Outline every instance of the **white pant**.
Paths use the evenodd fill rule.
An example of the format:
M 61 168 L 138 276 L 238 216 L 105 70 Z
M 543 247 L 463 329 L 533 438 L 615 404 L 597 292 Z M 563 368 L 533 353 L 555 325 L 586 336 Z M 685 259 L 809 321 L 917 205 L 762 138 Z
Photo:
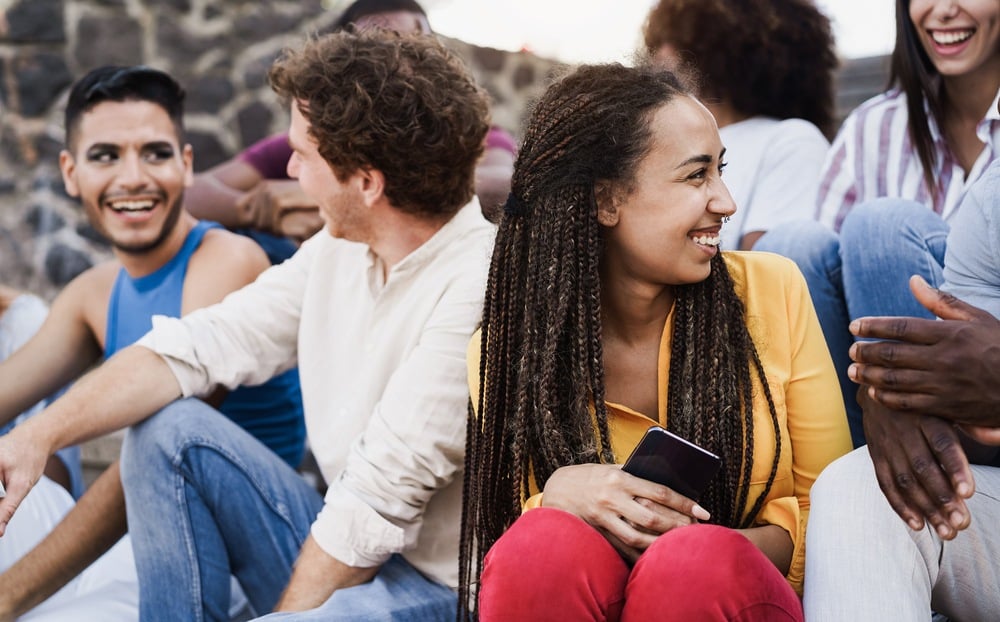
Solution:
M 138 580 L 130 539 L 127 534 L 111 549 L 55 594 L 20 618 L 19 622 L 135 622 L 139 619 L 138 594 Z M 43 476 L 22 502 L 7 528 L 6 534 L 0 540 L 0 574 L 6 570 L 41 541 L 62 519 L 73 506 L 73 498 L 62 486 Z M 238 615 L 247 605 L 247 600 L 238 583 L 233 579 L 230 615 Z
M 932 609 L 949 617 L 954 622 L 1000 621 L 1000 468 L 973 466 L 977 493 L 967 501 L 973 524 L 951 541 L 941 541 L 929 526 L 915 533 L 893 512 L 878 485 L 866 446 L 830 464 L 812 487 L 810 516 L 807 531 L 804 606 L 807 621 L 873 621 L 928 622 Z
M 138 583 L 130 541 L 127 535 L 109 551 L 58 592 L 20 619 L 24 622 L 52 622 L 70 620 L 85 622 L 133 622 L 138 620 Z M 46 536 L 73 506 L 73 498 L 60 486 L 44 476 L 22 502 L 10 523 L 6 534 L 0 541 L 0 571 L 5 571 Z

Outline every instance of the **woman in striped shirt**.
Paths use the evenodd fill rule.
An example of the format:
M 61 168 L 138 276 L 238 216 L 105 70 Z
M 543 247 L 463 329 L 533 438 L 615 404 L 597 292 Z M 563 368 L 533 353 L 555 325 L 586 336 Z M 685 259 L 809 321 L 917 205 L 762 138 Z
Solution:
M 907 285 L 909 275 L 919 274 L 935 286 L 940 284 L 949 219 L 967 190 L 1000 152 L 1000 113 L 996 112 L 1000 82 L 1000 5 L 994 0 L 897 0 L 897 41 L 892 56 L 890 90 L 863 103 L 845 121 L 828 154 L 817 201 L 816 222 L 796 223 L 772 230 L 758 242 L 757 249 L 778 252 L 795 260 L 803 271 L 840 376 L 855 446 L 865 443 L 860 409 L 854 397 L 857 388 L 846 376 L 849 348 L 854 339 L 847 330 L 850 319 L 871 315 L 928 316 L 928 312 L 912 298 Z

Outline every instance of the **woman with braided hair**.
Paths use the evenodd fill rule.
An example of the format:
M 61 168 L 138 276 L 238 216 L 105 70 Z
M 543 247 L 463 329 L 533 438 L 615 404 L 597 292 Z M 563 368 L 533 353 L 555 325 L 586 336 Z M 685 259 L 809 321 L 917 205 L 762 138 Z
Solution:
M 721 178 L 725 153 L 713 116 L 668 72 L 644 66 L 599 65 L 581 67 L 552 86 L 533 110 L 520 151 L 492 259 L 482 329 L 469 347 L 472 405 L 468 430 L 460 579 L 460 618 L 470 613 L 482 620 L 802 620 L 799 591 L 804 565 L 803 545 L 810 487 L 822 467 L 851 448 L 835 373 L 802 277 L 790 261 L 765 253 L 719 253 L 719 230 L 736 208 Z M 630 475 L 618 468 L 647 429 L 657 423 L 723 457 L 723 466 L 700 500 L 689 499 L 670 489 Z

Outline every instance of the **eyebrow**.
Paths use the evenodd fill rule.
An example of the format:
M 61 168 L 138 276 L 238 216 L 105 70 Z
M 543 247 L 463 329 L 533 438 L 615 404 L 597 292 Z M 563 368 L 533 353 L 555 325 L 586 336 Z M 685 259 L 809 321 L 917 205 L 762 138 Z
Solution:
M 91 144 L 86 147 L 86 151 L 88 152 L 99 149 L 119 149 L 120 145 L 113 143 L 100 142 L 96 142 Z
M 706 154 L 702 154 L 693 156 L 680 163 L 675 169 L 679 169 L 692 164 L 710 164 L 713 160 L 713 156 Z M 722 160 L 726 152 L 726 148 L 723 148 L 719 155 L 719 161 Z

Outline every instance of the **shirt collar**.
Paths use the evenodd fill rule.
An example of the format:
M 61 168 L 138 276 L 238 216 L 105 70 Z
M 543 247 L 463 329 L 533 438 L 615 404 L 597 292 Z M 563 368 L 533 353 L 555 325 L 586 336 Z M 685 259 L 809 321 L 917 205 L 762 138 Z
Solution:
M 494 227 L 483 215 L 478 198 L 474 194 L 472 199 L 466 204 L 433 235 L 421 245 L 410 253 L 400 261 L 390 270 L 385 283 L 373 283 L 377 289 L 386 284 L 396 275 L 417 270 L 432 260 L 448 245 L 469 233 L 481 229 Z M 367 252 L 368 266 L 369 273 L 376 272 L 380 275 L 382 270 L 382 263 L 369 248 Z

